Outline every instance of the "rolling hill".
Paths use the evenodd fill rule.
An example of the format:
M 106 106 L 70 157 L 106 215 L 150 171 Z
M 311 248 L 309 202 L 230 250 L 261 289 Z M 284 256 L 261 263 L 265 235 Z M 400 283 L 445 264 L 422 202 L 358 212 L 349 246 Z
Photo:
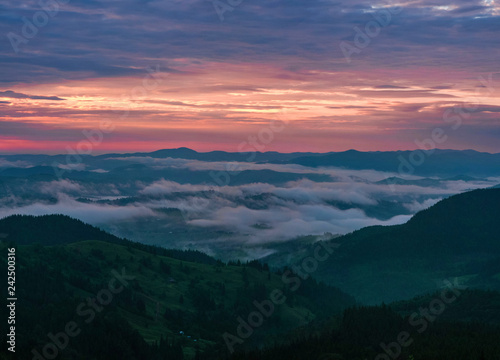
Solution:
M 351 294 L 363 303 L 374 304 L 407 298 L 436 289 L 444 278 L 458 278 L 470 285 L 486 288 L 500 289 L 500 189 L 484 189 L 467 192 L 444 199 L 433 206 L 416 214 L 406 224 L 391 226 L 372 226 L 331 240 L 340 245 L 335 253 L 326 261 L 320 264 L 315 276 L 319 279 L 338 287 Z
M 235 346 L 243 348 L 261 346 L 278 339 L 290 330 L 307 323 L 315 318 L 330 316 L 353 304 L 353 299 L 339 290 L 319 284 L 311 279 L 304 281 L 298 290 L 292 292 L 280 273 L 271 273 L 268 268 L 257 262 L 245 264 L 236 263 L 226 264 L 195 252 L 172 251 L 140 244 L 117 238 L 77 220 L 60 215 L 42 216 L 13 216 L 0 220 L 0 232 L 5 235 L 0 247 L 3 254 L 7 247 L 16 247 L 17 317 L 17 358 L 30 358 L 32 348 L 40 353 L 52 340 L 47 334 L 59 334 L 69 322 L 74 321 L 82 332 L 73 337 L 61 353 L 61 359 L 197 359 L 223 359 L 228 355 L 223 333 L 237 334 L 238 316 L 247 319 L 257 309 L 255 303 L 261 304 L 268 300 L 273 290 L 280 290 L 286 297 L 286 303 L 276 306 L 270 317 L 254 330 L 252 337 Z M 6 341 L 3 333 L 1 351 L 6 354 Z M 1 317 L 7 316 L 7 307 L 1 309 Z M 1 284 L 2 291 L 6 292 L 6 282 Z M 1 266 L 7 266 L 5 256 Z

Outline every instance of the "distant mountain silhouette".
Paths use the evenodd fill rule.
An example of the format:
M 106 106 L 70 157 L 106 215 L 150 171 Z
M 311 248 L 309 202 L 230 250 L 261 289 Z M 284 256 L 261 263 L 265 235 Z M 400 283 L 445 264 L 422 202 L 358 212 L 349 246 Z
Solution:
M 310 167 L 332 166 L 353 169 L 370 169 L 393 172 L 408 171 L 409 167 L 413 174 L 425 176 L 442 176 L 456 180 L 470 180 L 474 177 L 500 175 L 500 154 L 493 154 L 468 150 L 444 150 L 438 149 L 431 151 L 383 151 L 363 152 L 355 150 L 351 150 L 340 152 L 316 153 L 305 152 L 281 153 L 272 151 L 268 152 L 259 152 L 249 146 L 248 152 L 232 152 L 220 151 L 200 152 L 184 147 L 174 149 L 163 149 L 151 152 L 113 153 L 95 156 L 85 155 L 78 156 L 84 164 L 96 166 L 107 166 L 128 157 L 170 158 L 205 161 L 274 163 L 279 164 L 297 164 Z M 46 155 L 6 155 L 0 156 L 10 161 L 23 161 L 49 168 L 26 170 L 12 170 L 8 169 L 0 170 L 0 175 L 19 174 L 46 173 L 53 164 L 64 164 L 68 161 L 67 154 L 50 156 Z
M 286 162 L 311 167 L 328 166 L 343 167 L 353 169 L 371 169 L 385 171 L 410 173 L 421 175 L 444 176 L 452 177 L 457 176 L 483 176 L 489 174 L 500 174 L 500 154 L 483 153 L 471 150 L 443 150 L 437 149 L 431 152 L 418 150 L 419 154 L 424 154 L 422 159 L 416 157 L 417 152 L 411 151 L 363 152 L 352 150 L 315 156 L 305 156 L 292 159 Z

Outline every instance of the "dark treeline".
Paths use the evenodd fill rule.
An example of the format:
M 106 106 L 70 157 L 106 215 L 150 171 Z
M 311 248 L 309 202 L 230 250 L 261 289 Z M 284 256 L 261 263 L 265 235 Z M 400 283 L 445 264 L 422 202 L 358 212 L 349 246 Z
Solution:
M 419 326 L 413 326 L 408 317 L 400 315 L 386 305 L 380 306 L 358 307 L 345 310 L 338 324 L 325 326 L 319 331 L 306 331 L 301 335 L 296 335 L 290 340 L 286 340 L 270 348 L 234 354 L 230 360 L 345 360 L 386 359 L 409 360 L 493 360 L 500 359 L 500 325 L 496 324 L 488 324 L 477 321 L 449 321 L 454 315 L 449 315 L 446 320 L 436 319 L 428 323 L 424 331 L 423 318 L 419 317 Z M 472 309 L 478 305 L 474 302 L 485 293 L 473 293 L 462 305 L 462 309 Z M 482 299 L 483 305 L 488 304 L 488 294 Z M 398 344 L 398 337 L 404 341 Z M 500 299 L 500 294 L 496 293 L 496 297 Z M 450 306 L 449 313 L 454 312 Z
M 46 246 L 67 244 L 82 241 L 90 240 L 103 241 L 127 246 L 153 254 L 162 256 L 166 256 L 180 260 L 208 264 L 216 264 L 217 260 L 202 252 L 195 250 L 187 250 L 167 249 L 157 246 L 151 245 L 147 245 L 114 236 L 98 228 L 85 223 L 77 219 L 72 218 L 65 215 L 46 215 L 42 216 L 20 215 L 13 215 L 0 220 L 0 233 L 7 234 L 7 240 L 12 241 L 20 245 L 27 245 L 35 243 Z

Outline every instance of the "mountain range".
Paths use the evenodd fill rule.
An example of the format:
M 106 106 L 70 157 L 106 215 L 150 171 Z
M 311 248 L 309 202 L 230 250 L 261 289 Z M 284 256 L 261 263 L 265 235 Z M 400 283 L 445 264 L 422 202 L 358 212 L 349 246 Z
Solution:
M 494 154 L 469 150 L 454 150 L 438 149 L 428 150 L 384 151 L 363 152 L 355 150 L 351 150 L 340 152 L 318 153 L 292 153 L 262 152 L 256 151 L 251 153 L 218 151 L 200 152 L 184 147 L 183 148 L 158 150 L 153 152 L 121 153 L 115 153 L 92 156 L 76 154 L 46 155 L 0 155 L 4 159 L 14 165 L 11 167 L 23 167 L 25 163 L 31 166 L 41 166 L 41 168 L 33 169 L 27 174 L 40 173 L 50 173 L 49 167 L 60 165 L 66 166 L 84 163 L 90 168 L 107 168 L 111 165 L 120 163 L 120 159 L 130 158 L 175 159 L 195 160 L 206 162 L 244 162 L 286 164 L 292 164 L 310 167 L 336 167 L 354 169 L 370 169 L 380 171 L 389 171 L 422 176 L 446 176 L 450 177 L 463 175 L 480 177 L 500 175 L 500 153 Z

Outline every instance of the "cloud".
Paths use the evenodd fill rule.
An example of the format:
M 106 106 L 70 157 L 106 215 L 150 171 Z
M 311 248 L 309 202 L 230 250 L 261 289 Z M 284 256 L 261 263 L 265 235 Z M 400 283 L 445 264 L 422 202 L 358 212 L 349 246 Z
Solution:
M 174 158 L 154 158 L 147 156 L 131 156 L 129 157 L 121 157 L 117 158 L 113 157 L 105 158 L 106 161 L 121 161 L 133 164 L 134 163 L 145 164 L 155 169 L 172 168 L 183 168 L 195 171 L 207 170 L 220 171 L 232 173 L 248 170 L 270 170 L 278 172 L 294 173 L 299 174 L 325 174 L 330 175 L 333 181 L 343 180 L 351 182 L 353 178 L 362 179 L 372 181 L 379 181 L 391 176 L 396 176 L 396 173 L 386 172 L 371 170 L 355 170 L 331 167 L 324 167 L 312 168 L 296 164 L 283 164 L 263 163 L 241 162 L 233 161 L 229 162 L 223 161 L 205 161 Z
M 427 199 L 421 202 L 416 201 L 412 201 L 414 202 L 408 204 L 404 204 L 405 207 L 409 209 L 412 213 L 415 213 L 426 209 L 437 203 L 437 202 L 442 199 L 436 198 L 438 199 Z
M 380 85 L 373 87 L 376 89 L 407 89 L 409 88 L 404 86 L 388 85 Z
M 179 192 L 196 192 L 208 190 L 211 188 L 205 185 L 200 185 L 180 184 L 169 180 L 161 179 L 161 180 L 154 182 L 140 190 L 140 194 L 156 196 L 158 195 L 169 194 Z
M 40 183 L 40 193 L 46 194 L 57 195 L 63 193 L 72 193 L 80 197 L 85 192 L 82 186 L 76 182 L 68 180 L 57 180 L 59 181 L 46 182 Z
M 106 173 L 110 172 L 108 170 L 100 169 L 92 169 L 94 170 L 89 170 L 90 172 L 101 173 Z
M 221 227 L 247 235 L 242 239 L 246 245 L 264 244 L 268 242 L 289 240 L 299 236 L 313 234 L 318 235 L 328 232 L 336 234 L 346 233 L 362 227 L 373 225 L 385 225 L 400 224 L 405 222 L 412 216 L 397 216 L 388 221 L 381 221 L 367 217 L 364 212 L 358 209 L 341 210 L 323 205 L 296 205 L 290 204 L 286 207 L 275 207 L 265 210 L 256 210 L 243 207 L 229 208 L 223 208 L 211 213 L 208 219 L 191 220 L 188 224 L 205 227 Z M 264 228 L 256 229 L 255 224 L 265 224 Z
M 105 180 L 107 173 L 95 174 L 99 181 L 91 177 L 81 181 L 66 179 L 50 181 L 14 182 L 8 183 L 7 195 L 0 200 L 0 217 L 15 214 L 28 214 L 37 215 L 62 213 L 96 225 L 103 226 L 120 236 L 126 236 L 138 241 L 180 247 L 189 246 L 207 251 L 229 252 L 238 250 L 245 256 L 258 256 L 272 252 L 272 243 L 290 241 L 302 235 L 343 234 L 371 225 L 388 225 L 405 223 L 415 212 L 431 206 L 441 198 L 474 188 L 490 187 L 498 183 L 498 178 L 466 181 L 460 180 L 455 181 L 434 179 L 435 186 L 395 185 L 392 190 L 386 183 L 375 183 L 388 176 L 385 172 L 324 168 L 315 171 L 330 171 L 335 180 L 328 182 L 315 182 L 305 179 L 291 182 L 278 186 L 265 183 L 255 183 L 236 186 L 214 186 L 181 184 L 165 179 L 146 182 L 124 179 L 118 182 L 113 178 Z M 213 163 L 176 159 L 155 159 L 147 158 L 148 166 L 199 166 L 203 168 L 213 166 L 218 169 L 223 163 Z M 282 170 L 305 171 L 303 167 L 293 165 L 269 164 L 246 164 L 249 165 L 278 167 Z M 152 222 L 162 224 L 155 228 L 154 239 L 143 233 L 144 226 L 151 226 Z M 376 213 L 382 208 L 382 212 L 389 211 L 391 216 L 378 217 Z M 187 239 L 185 233 L 186 229 L 191 233 L 204 235 Z M 167 213 L 164 209 L 179 209 L 183 216 L 179 218 L 179 213 Z M 183 232 L 178 236 L 171 234 L 181 228 Z M 130 163 L 138 159 L 126 158 Z
M 397 98 L 453 98 L 457 96 L 448 94 L 442 94 L 427 90 L 405 90 L 401 91 L 393 90 L 361 90 L 354 92 L 357 94 L 364 97 L 375 98 L 388 98 L 392 99 Z
M 95 225 L 109 224 L 117 221 L 130 220 L 140 217 L 149 217 L 154 216 L 154 212 L 149 208 L 142 206 L 115 206 L 91 204 L 78 202 L 68 196 L 60 195 L 57 204 L 50 204 L 36 203 L 29 205 L 16 208 L 0 208 L 0 218 L 16 214 L 27 215 L 37 215 L 62 214 L 77 218 L 85 222 Z
M 19 160 L 13 161 L 6 160 L 5 158 L 0 158 L 0 168 L 18 167 L 19 168 L 27 168 L 33 166 L 32 164 L 26 161 Z
M 343 40 L 353 41 L 355 25 L 360 28 L 373 19 L 373 14 L 386 6 L 384 1 L 272 1 L 256 0 L 249 4 L 242 4 L 226 14 L 225 24 L 221 24 L 212 3 L 201 0 L 191 1 L 174 1 L 118 2 L 100 1 L 88 2 L 74 1 L 63 6 L 54 21 L 50 23 L 15 56 L 7 46 L 2 57 L 3 82 L 44 82 L 62 78 L 67 79 L 95 77 L 141 76 L 139 69 L 147 67 L 149 59 L 164 59 L 177 62 L 180 68 L 197 63 L 202 68 L 206 62 L 249 63 L 273 63 L 296 68 L 298 73 L 305 66 L 313 67 L 317 70 L 355 71 L 359 68 L 392 64 L 398 68 L 425 65 L 438 66 L 444 57 L 453 66 L 463 63 L 476 67 L 498 63 L 498 54 L 490 52 L 479 61 L 474 59 L 476 52 L 466 50 L 495 48 L 495 32 L 498 28 L 498 4 L 475 1 L 448 3 L 413 1 L 398 4 L 404 10 L 391 18 L 390 26 L 385 27 L 359 59 L 347 67 L 338 44 Z M 31 17 L 40 8 L 34 0 L 25 7 L 3 1 L 6 15 L 0 29 L 4 33 L 21 31 L 22 16 Z M 221 88 L 226 91 L 258 91 L 260 87 L 243 84 L 218 83 L 210 86 L 216 91 Z M 444 55 L 440 47 L 447 47 Z
M 6 90 L 8 91 L 0 91 L 0 98 L 8 98 L 25 99 L 46 100 L 55 100 L 60 101 L 65 99 L 55 96 L 47 96 L 29 95 L 12 91 L 10 90 Z

